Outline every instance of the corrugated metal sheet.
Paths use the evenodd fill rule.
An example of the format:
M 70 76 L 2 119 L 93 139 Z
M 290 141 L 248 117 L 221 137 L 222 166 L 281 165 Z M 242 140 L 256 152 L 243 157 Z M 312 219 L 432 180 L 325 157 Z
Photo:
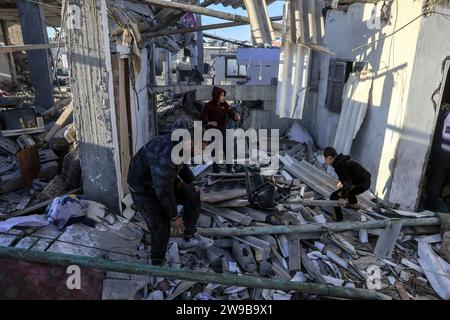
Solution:
M 255 45 L 260 46 L 272 46 L 272 43 L 275 38 L 274 30 L 269 15 L 267 6 L 265 2 L 260 0 L 243 0 L 250 20 L 250 24 L 252 33 L 252 38 Z
M 349 154 L 351 149 L 352 143 L 363 122 L 365 117 L 373 80 L 372 76 L 364 72 L 356 74 L 352 73 L 345 85 L 342 98 L 342 108 L 333 146 L 340 153 Z
M 323 0 L 293 0 L 285 4 L 284 12 L 283 27 L 282 49 L 280 59 L 276 112 L 280 118 L 288 118 L 301 119 L 303 113 L 305 97 L 307 90 L 308 84 L 311 49 L 305 46 L 305 44 L 320 45 L 323 35 L 323 18 L 322 14 Z
M 285 170 L 299 179 L 315 191 L 323 195 L 324 197 L 329 198 L 332 192 L 336 191 L 337 180 L 330 175 L 304 160 L 298 161 L 292 158 L 288 155 L 280 156 L 280 160 L 284 165 Z M 357 196 L 359 203 L 365 208 L 371 208 L 377 206 L 370 198 L 367 191 L 364 193 Z

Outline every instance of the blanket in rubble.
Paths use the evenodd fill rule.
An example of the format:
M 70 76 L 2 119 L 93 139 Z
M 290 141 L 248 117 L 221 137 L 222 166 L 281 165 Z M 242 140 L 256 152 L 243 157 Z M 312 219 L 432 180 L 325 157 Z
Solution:
M 56 197 L 48 207 L 46 211 L 49 222 L 55 224 L 60 230 L 68 223 L 70 218 L 76 218 L 85 217 L 87 213 L 87 209 L 89 205 L 89 202 L 78 198 L 78 197 L 70 195 L 64 195 L 66 196 Z

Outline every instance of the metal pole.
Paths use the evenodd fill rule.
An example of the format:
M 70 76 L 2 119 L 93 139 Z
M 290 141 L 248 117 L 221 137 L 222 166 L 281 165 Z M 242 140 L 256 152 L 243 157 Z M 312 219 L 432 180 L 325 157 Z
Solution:
M 339 222 L 319 224 L 293 225 L 281 225 L 273 226 L 255 227 L 221 228 L 199 229 L 199 233 L 205 236 L 237 236 L 260 235 L 286 234 L 295 233 L 311 233 L 326 232 L 330 231 L 339 232 L 354 230 L 384 228 L 394 221 L 403 221 L 402 227 L 432 226 L 439 226 L 441 222 L 439 218 L 431 217 L 433 218 L 393 219 L 359 222 Z
M 280 279 L 272 279 L 249 276 L 242 275 L 242 276 L 186 270 L 180 270 L 144 264 L 116 261 L 100 258 L 70 255 L 59 253 L 45 252 L 8 247 L 0 247 L 0 257 L 13 260 L 34 262 L 60 266 L 65 267 L 71 265 L 101 270 L 161 277 L 168 279 L 176 279 L 206 283 L 212 283 L 253 288 L 262 288 L 286 291 L 295 291 L 303 293 L 354 299 L 386 299 L 387 297 L 378 293 L 373 290 L 342 287 L 338 287 L 322 284 L 289 281 Z
M 226 20 L 241 22 L 248 24 L 250 23 L 250 19 L 248 17 L 219 11 L 205 8 L 200 6 L 190 4 L 186 4 L 177 2 L 173 2 L 161 0 L 143 0 L 141 1 L 151 5 L 155 5 L 163 7 L 175 9 L 187 12 L 191 12 L 213 17 Z M 281 25 L 277 23 L 272 23 L 273 28 L 276 30 L 281 30 Z
M 185 28 L 174 30 L 167 30 L 150 32 L 141 34 L 145 40 L 152 37 L 164 36 L 176 34 L 181 34 L 185 33 L 202 31 L 209 30 L 228 28 L 244 25 L 247 25 L 247 23 L 239 22 L 225 22 L 227 23 L 222 23 L 200 26 L 189 28 Z M 273 20 L 271 21 L 281 20 L 283 17 L 276 16 L 269 19 Z
M 243 25 L 245 25 L 245 23 L 239 22 L 228 22 L 230 23 L 225 23 L 213 24 L 204 26 L 200 26 L 189 28 L 185 28 L 174 30 L 166 30 L 146 33 L 142 34 L 143 38 L 146 39 L 154 37 L 171 35 L 175 34 L 179 34 L 209 30 L 227 28 Z
M 152 30 L 153 32 L 160 31 L 167 28 L 168 27 L 175 24 L 182 18 L 185 13 L 186 12 L 182 12 L 175 15 L 166 22 L 164 23 L 162 23 L 156 26 Z M 214 0 L 208 0 L 203 2 L 198 6 L 202 7 L 206 7 L 214 3 L 216 1 Z M 145 29 L 144 31 L 148 30 L 149 29 Z

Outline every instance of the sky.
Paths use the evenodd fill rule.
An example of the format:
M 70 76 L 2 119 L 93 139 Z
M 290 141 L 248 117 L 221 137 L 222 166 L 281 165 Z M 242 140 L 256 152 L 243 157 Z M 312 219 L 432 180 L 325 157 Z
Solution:
M 250 26 L 248 25 L 236 27 L 212 30 L 205 31 L 219 36 L 245 41 L 250 41 L 251 37 Z M 275 16 L 281 16 L 283 12 L 283 4 L 286 2 L 283 0 L 276 0 L 275 2 L 268 6 L 269 15 L 272 17 Z M 212 5 L 207 7 L 211 9 L 247 16 L 248 16 L 246 11 L 241 8 L 233 9 L 231 6 L 225 7 L 221 4 L 217 5 Z M 229 21 L 224 20 L 206 16 L 202 16 L 202 24 L 205 25 L 218 23 L 229 22 Z
M 235 27 L 220 29 L 206 31 L 206 32 L 220 36 L 233 39 L 245 41 L 250 41 L 251 39 L 250 26 L 248 25 Z M 246 11 L 241 8 L 233 9 L 231 6 L 225 7 L 221 4 L 217 5 L 212 5 L 208 7 L 208 8 L 220 11 L 237 14 L 239 15 L 248 16 Z M 277 0 L 269 6 L 268 8 L 270 17 L 277 16 L 281 16 L 283 12 L 283 4 L 286 2 L 283 0 Z M 220 23 L 227 22 L 231 22 L 224 20 L 206 16 L 202 16 L 202 24 L 204 25 Z M 49 37 L 54 37 L 55 33 L 54 28 L 47 28 L 47 30 Z

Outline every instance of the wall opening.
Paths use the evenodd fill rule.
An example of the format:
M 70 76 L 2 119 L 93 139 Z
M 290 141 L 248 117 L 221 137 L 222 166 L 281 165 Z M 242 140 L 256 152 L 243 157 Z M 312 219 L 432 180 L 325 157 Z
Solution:
M 439 107 L 439 112 L 434 133 L 429 160 L 426 169 L 426 173 L 423 184 L 421 200 L 419 204 L 419 211 L 423 209 L 442 212 L 450 212 L 450 74 L 448 71 L 450 62 L 448 62 L 442 83 Z

